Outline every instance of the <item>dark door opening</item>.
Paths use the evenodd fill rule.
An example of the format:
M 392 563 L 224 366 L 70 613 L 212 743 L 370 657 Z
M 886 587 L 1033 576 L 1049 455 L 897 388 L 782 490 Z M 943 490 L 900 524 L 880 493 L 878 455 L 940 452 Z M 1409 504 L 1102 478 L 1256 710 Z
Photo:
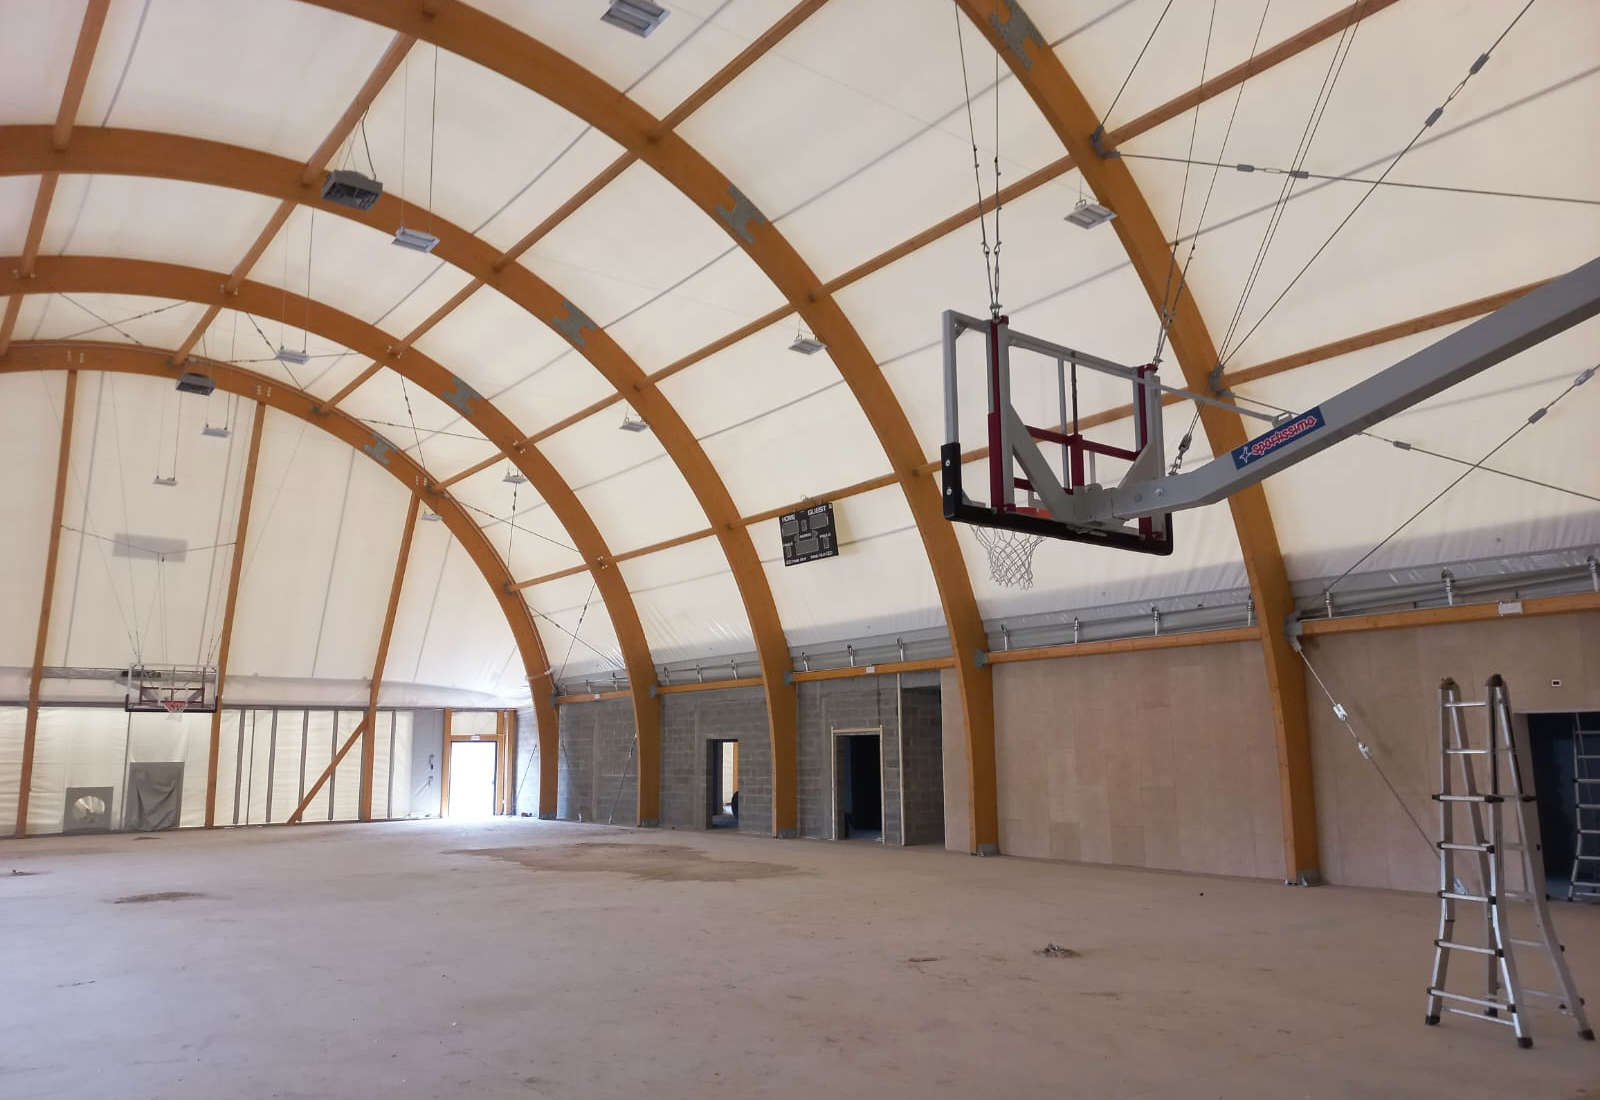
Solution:
M 1568 896 L 1579 837 L 1579 801 L 1576 766 L 1583 765 L 1585 776 L 1600 776 L 1600 761 L 1576 759 L 1575 743 L 1581 730 L 1583 740 L 1578 755 L 1586 755 L 1600 744 L 1600 712 L 1528 714 L 1528 727 L 1548 897 L 1564 901 Z M 1588 858 L 1580 863 L 1578 873 L 1580 884 L 1600 879 L 1600 862 Z M 1600 803 L 1600 782 L 1585 785 L 1584 804 Z M 1600 835 L 1586 834 L 1584 855 L 1600 855 Z M 1584 810 L 1584 829 L 1600 829 L 1600 811 Z
M 739 824 L 739 743 L 736 739 L 707 741 L 707 828 L 724 828 L 737 829 Z
M 881 730 L 835 733 L 835 838 L 881 842 L 883 837 L 882 809 Z

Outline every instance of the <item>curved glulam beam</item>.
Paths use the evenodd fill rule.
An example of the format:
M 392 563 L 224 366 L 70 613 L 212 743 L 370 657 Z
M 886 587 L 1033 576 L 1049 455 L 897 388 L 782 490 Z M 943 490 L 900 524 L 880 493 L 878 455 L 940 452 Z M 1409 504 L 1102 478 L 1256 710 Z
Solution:
M 433 254 L 500 292 L 560 335 L 635 407 L 680 471 L 717 534 L 750 622 L 764 680 L 774 761 L 774 831 L 788 836 L 797 830 L 795 771 L 796 690 L 786 680 L 792 665 L 768 579 L 731 496 L 699 442 L 673 406 L 622 348 L 578 307 L 521 264 L 498 265 L 500 253 L 488 243 L 443 220 L 435 219 L 430 229 L 440 240 Z M 49 127 L 0 126 L 0 175 L 50 172 L 129 175 L 179 180 L 257 193 L 309 205 L 389 234 L 402 220 L 399 200 L 387 192 L 366 211 L 323 202 L 317 187 L 302 182 L 303 165 L 270 154 L 183 136 L 131 130 L 78 128 L 70 150 L 57 154 L 49 144 Z M 390 336 L 373 362 L 392 368 L 416 352 Z M 654 744 L 646 746 L 643 735 L 660 724 L 657 716 L 641 726 L 641 774 L 658 775 Z M 654 686 L 653 666 L 629 671 L 642 692 Z M 468 387 L 459 391 L 466 403 L 492 408 L 492 403 Z M 507 451 L 525 441 L 516 434 L 496 443 Z M 641 820 L 658 820 L 658 807 L 645 804 Z M 640 784 L 646 795 L 658 789 L 659 781 Z
M 648 644 L 634 603 L 600 533 L 566 481 L 542 453 L 533 447 L 514 448 L 519 435 L 514 423 L 490 402 L 481 400 L 455 374 L 414 348 L 389 367 L 457 411 L 521 470 L 572 539 L 611 617 L 628 673 L 640 746 L 641 776 L 659 776 L 658 766 L 645 771 L 644 763 L 659 756 L 659 702 L 649 693 L 654 674 Z M 305 321 L 307 330 L 367 357 L 382 357 L 390 339 L 386 333 L 332 307 L 246 279 L 232 281 L 233 293 L 228 294 L 226 274 L 172 264 L 108 257 L 60 256 L 40 258 L 33 277 L 23 282 L 0 273 L 0 288 L 15 293 L 92 293 L 145 295 L 267 315 L 283 307 Z M 659 819 L 659 779 L 640 783 L 640 821 Z M 317 404 L 318 416 L 344 415 Z M 0 258 L 0 272 L 11 268 Z
M 1090 140 L 1099 120 L 1063 65 L 1015 0 L 957 0 L 959 7 L 997 50 L 1054 130 L 1098 198 L 1118 214 L 1111 223 L 1159 316 L 1169 292 L 1170 255 L 1167 240 L 1123 159 L 1099 157 Z M 1261 625 L 1261 637 L 1275 726 L 1282 807 L 1286 881 L 1315 881 L 1318 859 L 1305 677 L 1281 627 L 1294 603 L 1263 487 L 1257 485 L 1233 495 L 1228 500 Z M 1209 388 L 1209 373 L 1218 361 L 1216 347 L 1188 288 L 1179 286 L 1168 337 L 1189 388 L 1205 393 Z M 1200 417 L 1212 454 L 1223 454 L 1246 441 L 1242 420 L 1235 412 L 1201 404 Z
M 811 331 L 827 345 L 833 362 L 857 399 L 896 473 L 927 553 L 955 652 L 968 741 L 972 851 L 997 852 L 998 834 L 995 782 L 992 679 L 988 667 L 979 667 L 977 656 L 988 643 L 954 528 L 944 519 L 937 486 L 916 472 L 923 460 L 922 450 L 898 400 L 852 323 L 784 235 L 710 162 L 675 132 L 663 132 L 660 121 L 616 88 L 547 45 L 458 0 L 430 0 L 426 7 L 399 5 L 384 0 L 306 0 L 424 40 L 496 72 L 537 93 L 590 124 L 636 156 L 715 220 L 797 309 Z M 779 787 L 778 760 L 794 758 L 793 741 L 781 747 L 774 738 L 774 805 L 792 813 L 794 790 Z M 739 530 L 736 515 L 712 518 L 720 538 Z
M 191 363 L 201 364 L 219 388 L 303 420 L 354 447 L 385 469 L 411 492 L 421 494 L 445 524 L 488 583 L 510 626 L 535 698 L 553 692 L 548 660 L 526 601 L 509 589 L 510 579 L 505 566 L 485 534 L 451 494 L 433 491 L 427 473 L 408 455 L 352 416 L 338 412 L 322 413 L 311 395 L 261 374 L 221 362 L 191 357 Z M 176 380 L 182 369 L 169 364 L 172 349 L 83 341 L 15 342 L 0 362 L 0 374 L 39 371 L 87 370 L 151 376 Z

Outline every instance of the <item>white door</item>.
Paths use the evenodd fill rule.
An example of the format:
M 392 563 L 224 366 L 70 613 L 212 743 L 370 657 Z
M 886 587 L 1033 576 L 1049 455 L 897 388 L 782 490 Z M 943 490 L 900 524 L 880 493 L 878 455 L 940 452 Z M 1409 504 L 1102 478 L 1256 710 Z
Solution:
M 496 743 L 492 741 L 470 742 L 459 741 L 451 743 L 449 806 L 449 818 L 480 818 L 492 816 L 494 809 L 496 758 Z

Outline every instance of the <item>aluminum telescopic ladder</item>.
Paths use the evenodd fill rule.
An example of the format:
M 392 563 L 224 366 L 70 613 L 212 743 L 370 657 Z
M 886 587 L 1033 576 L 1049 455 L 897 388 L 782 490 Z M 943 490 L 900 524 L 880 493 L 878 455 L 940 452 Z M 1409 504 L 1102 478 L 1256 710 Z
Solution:
M 1582 1039 L 1594 1038 L 1549 914 L 1531 762 L 1525 725 L 1515 725 L 1507 685 L 1498 674 L 1489 679 L 1484 701 L 1462 701 L 1456 682 L 1447 678 L 1440 683 L 1441 783 L 1438 795 L 1441 912 L 1425 1023 L 1437 1025 L 1443 1011 L 1511 1026 L 1520 1047 L 1532 1046 L 1529 998 L 1547 999 L 1572 1017 Z M 1485 958 L 1485 988 L 1482 996 L 1450 991 L 1446 988 L 1449 955 L 1459 951 Z M 1539 949 L 1547 956 L 1557 992 L 1525 988 L 1518 973 L 1516 947 Z M 1458 938 L 1457 911 L 1460 905 L 1482 906 L 1482 941 L 1474 944 Z M 1483 710 L 1487 735 L 1484 743 L 1472 745 L 1467 728 L 1467 711 Z M 1456 826 L 1459 814 L 1465 815 L 1471 840 L 1456 840 Z M 1532 938 L 1515 938 L 1512 926 L 1527 920 Z M 1516 881 L 1508 881 L 1506 870 L 1513 870 Z
M 1574 721 L 1573 744 L 1576 831 L 1573 863 L 1569 879 L 1568 900 L 1600 900 L 1600 729 L 1585 729 L 1580 718 Z

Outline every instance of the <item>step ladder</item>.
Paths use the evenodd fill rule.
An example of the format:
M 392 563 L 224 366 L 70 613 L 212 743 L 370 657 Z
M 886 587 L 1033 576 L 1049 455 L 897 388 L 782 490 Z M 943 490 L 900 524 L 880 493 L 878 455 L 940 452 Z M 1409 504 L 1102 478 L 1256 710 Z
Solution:
M 1463 701 L 1455 681 L 1447 678 L 1440 683 L 1440 746 L 1439 839 L 1441 912 L 1425 1021 L 1436 1026 L 1444 1011 L 1511 1027 L 1521 1048 L 1532 1047 L 1530 1000 L 1548 1001 L 1572 1017 L 1583 1040 L 1595 1039 L 1550 918 L 1526 724 L 1514 718 L 1506 682 L 1497 674 L 1488 680 L 1483 701 Z M 1481 956 L 1485 962 L 1483 995 L 1447 990 L 1447 975 L 1451 954 L 1458 952 Z M 1554 990 L 1525 988 L 1519 975 L 1516 948 L 1534 948 L 1546 958 Z M 1482 934 L 1480 943 L 1461 938 L 1471 933 L 1457 925 L 1458 906 L 1481 906 Z M 1487 738 L 1474 745 L 1467 730 L 1469 713 L 1482 710 Z M 1470 840 L 1457 840 L 1458 817 L 1466 818 Z
M 1600 900 L 1600 729 L 1584 729 L 1581 718 L 1574 718 L 1573 749 L 1576 832 L 1573 864 L 1569 878 L 1568 901 Z

